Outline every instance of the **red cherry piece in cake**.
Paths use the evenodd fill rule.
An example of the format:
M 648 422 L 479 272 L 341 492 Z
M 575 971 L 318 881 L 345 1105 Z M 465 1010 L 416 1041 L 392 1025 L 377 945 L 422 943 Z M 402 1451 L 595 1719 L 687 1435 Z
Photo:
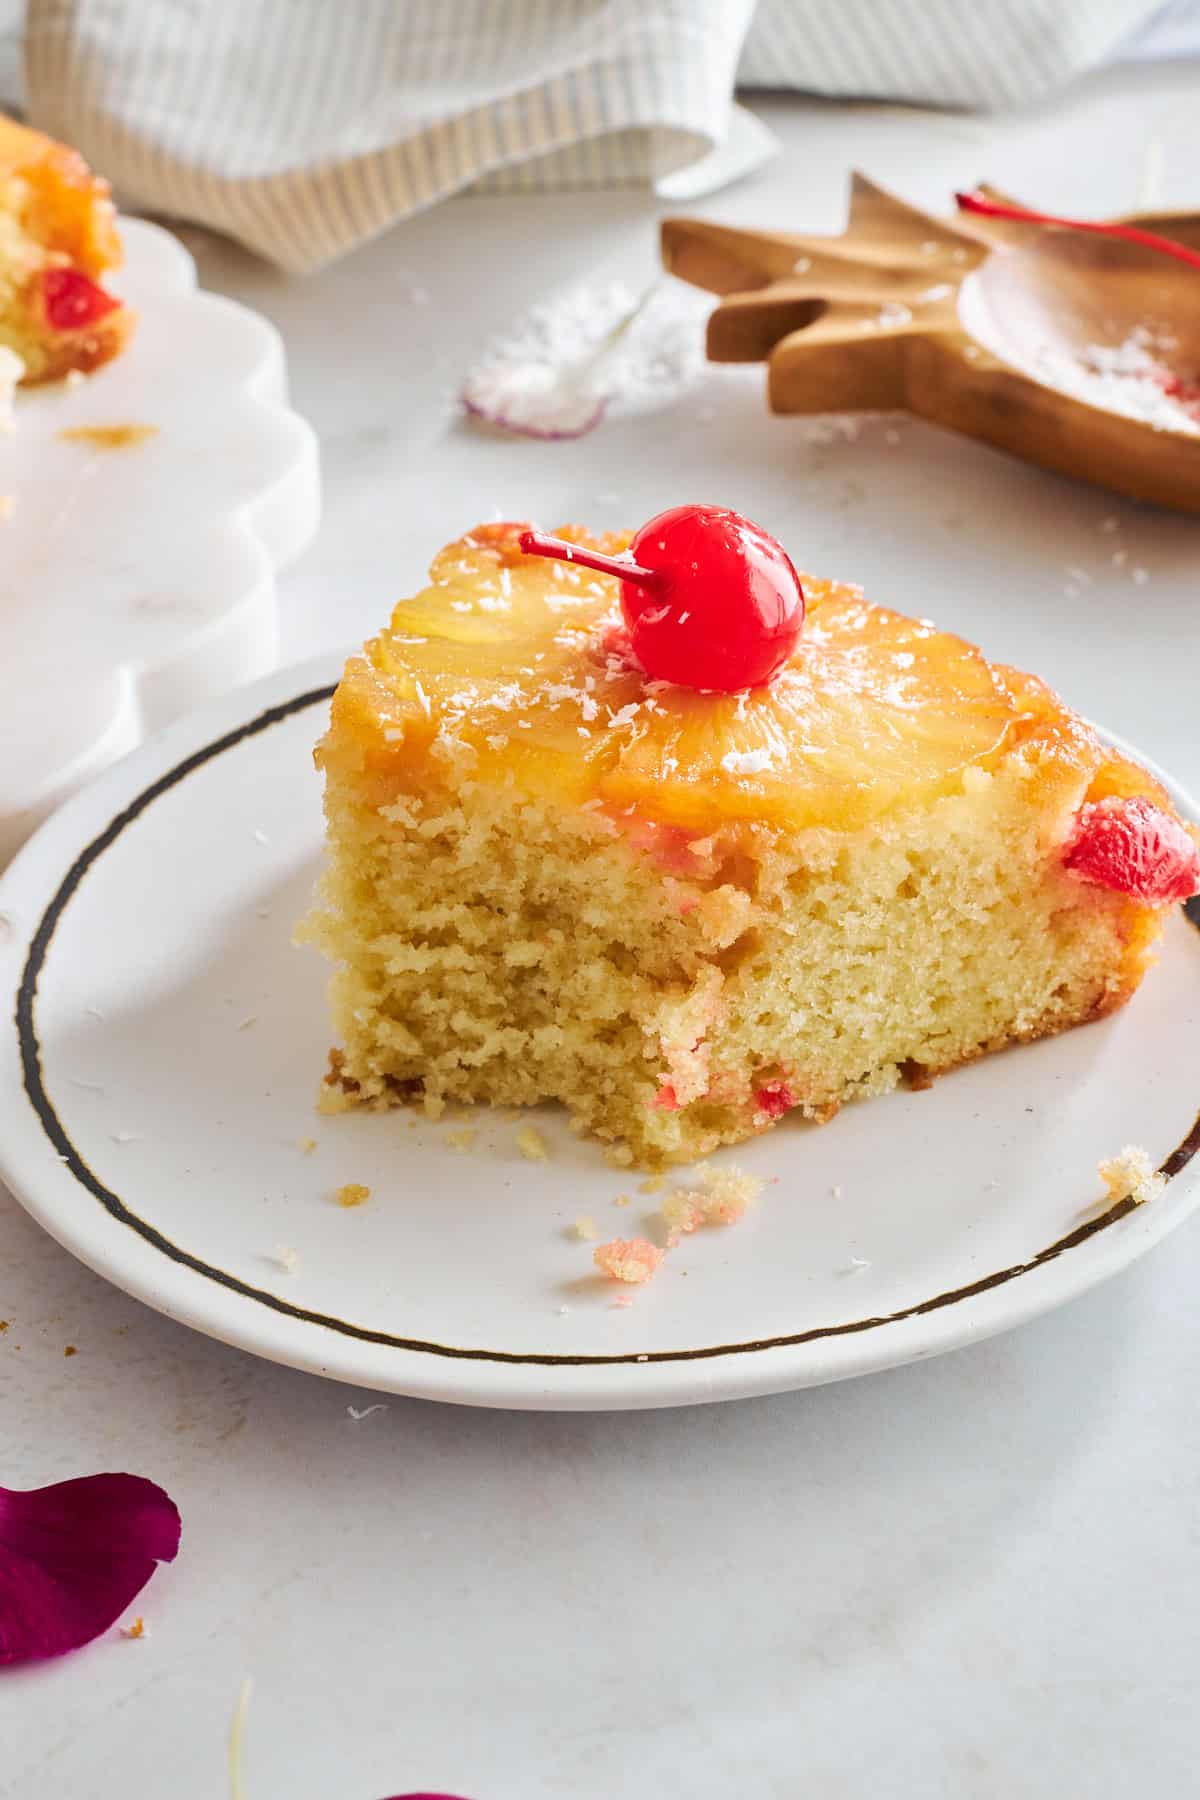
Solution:
M 683 505 L 658 515 L 636 533 L 625 557 L 607 557 L 529 531 L 520 540 L 526 553 L 556 556 L 621 578 L 621 603 L 633 656 L 649 677 L 697 690 L 729 693 L 760 686 L 777 673 L 793 651 L 803 625 L 805 605 L 800 579 L 782 546 L 758 526 L 728 508 Z
M 1147 904 L 1164 905 L 1183 901 L 1200 892 L 1200 850 L 1180 821 L 1143 798 L 1110 797 L 1081 807 L 1074 836 L 1063 857 L 1067 872 L 1077 880 L 1124 893 Z
M 783 1116 L 795 1106 L 796 1101 L 788 1085 L 780 1079 L 766 1083 L 755 1091 L 754 1098 L 756 1110 L 774 1121 Z
M 53 329 L 64 332 L 86 329 L 119 307 L 120 302 L 80 271 L 70 268 L 53 268 L 45 272 L 42 278 L 42 294 L 47 320 Z

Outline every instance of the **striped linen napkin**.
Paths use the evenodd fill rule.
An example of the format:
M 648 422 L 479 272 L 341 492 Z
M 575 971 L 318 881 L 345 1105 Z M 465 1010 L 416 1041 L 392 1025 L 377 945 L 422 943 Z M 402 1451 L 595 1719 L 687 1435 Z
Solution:
M 1026 102 L 1109 57 L 1161 9 L 1161 0 L 753 0 L 204 0 L 25 0 L 23 96 L 31 121 L 79 146 L 132 206 L 210 224 L 289 270 L 311 270 L 451 193 L 651 182 L 675 200 L 710 190 L 761 162 L 774 147 L 769 131 L 734 101 L 735 84 L 982 108 Z M 0 42 L 6 20 L 13 39 L 14 0 L 0 0 Z

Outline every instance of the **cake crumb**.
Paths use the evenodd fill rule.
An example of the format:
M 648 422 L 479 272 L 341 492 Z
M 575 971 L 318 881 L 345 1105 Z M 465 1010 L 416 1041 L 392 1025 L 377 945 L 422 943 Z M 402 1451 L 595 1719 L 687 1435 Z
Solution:
M 581 1215 L 574 1221 L 573 1230 L 576 1237 L 582 1241 L 593 1241 L 598 1238 L 599 1233 L 594 1220 L 590 1215 Z
M 650 1177 L 639 1184 L 638 1192 L 647 1195 L 653 1195 L 661 1192 L 666 1184 L 666 1177 L 660 1173 Z
M 696 1186 L 674 1189 L 662 1203 L 661 1214 L 667 1229 L 667 1248 L 676 1247 L 682 1235 L 691 1233 L 703 1225 L 730 1225 L 737 1222 L 761 1192 L 764 1184 L 762 1179 L 735 1168 L 712 1170 L 702 1165 L 695 1172 Z
M 338 1205 L 344 1208 L 351 1208 L 359 1206 L 367 1202 L 371 1195 L 371 1189 L 363 1184 L 351 1183 L 340 1186 L 336 1192 L 336 1198 Z
M 1098 1165 L 1098 1172 L 1106 1187 L 1110 1199 L 1115 1203 L 1128 1198 L 1139 1206 L 1159 1195 L 1166 1186 L 1166 1177 L 1156 1171 L 1146 1150 L 1140 1146 L 1126 1145 L 1115 1157 L 1101 1161 Z
M 640 1285 L 652 1279 L 663 1259 L 664 1250 L 642 1238 L 623 1240 L 618 1238 L 597 1247 L 593 1254 L 595 1265 L 604 1273 L 615 1279 L 629 1284 Z
M 477 1134 L 477 1128 L 472 1126 L 460 1128 L 447 1132 L 443 1141 L 448 1148 L 458 1151 L 465 1151 L 470 1149 L 474 1144 Z
M 279 1246 L 274 1253 L 274 1259 L 285 1274 L 293 1274 L 298 1271 L 300 1260 L 299 1252 L 295 1248 L 287 1246 Z
M 524 1159 L 536 1162 L 544 1162 L 548 1160 L 548 1149 L 544 1139 L 539 1131 L 531 1125 L 525 1125 L 518 1131 L 516 1139 L 517 1147 Z
M 708 1194 L 706 1222 L 725 1225 L 734 1223 L 742 1217 L 747 1209 L 761 1194 L 764 1184 L 761 1178 L 748 1174 L 735 1166 L 710 1172 L 705 1169 L 701 1178 Z
M 615 1196 L 613 1204 L 618 1207 L 628 1207 L 631 1203 L 631 1196 L 623 1193 Z
M 304 1137 L 298 1140 L 298 1147 L 304 1155 L 311 1155 L 317 1150 L 317 1139 L 310 1137 Z
M 668 1195 L 662 1204 L 661 1215 L 667 1228 L 667 1245 L 672 1248 L 678 1243 L 681 1236 L 693 1232 L 704 1222 L 707 1194 L 699 1190 L 679 1189 Z
M 71 1344 L 64 1346 L 63 1357 L 73 1357 L 78 1354 L 77 1347 Z
M 632 1306 L 633 1302 L 632 1295 L 621 1293 L 610 1304 L 612 1309 L 626 1309 Z
M 130 1625 L 121 1627 L 121 1635 L 130 1640 L 141 1640 L 148 1636 L 143 1616 L 138 1615 Z

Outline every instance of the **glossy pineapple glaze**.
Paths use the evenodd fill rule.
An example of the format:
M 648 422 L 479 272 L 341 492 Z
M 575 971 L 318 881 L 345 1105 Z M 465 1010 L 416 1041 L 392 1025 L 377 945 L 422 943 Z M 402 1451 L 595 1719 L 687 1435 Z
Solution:
M 121 262 L 121 247 L 108 183 L 93 174 L 77 151 L 10 119 L 0 117 L 0 208 L 11 227 L 5 250 L 15 247 L 18 229 L 22 240 L 41 258 L 48 254 L 95 278 Z
M 517 523 L 479 526 L 437 555 L 428 588 L 396 606 L 388 629 L 349 662 L 333 703 L 331 730 L 317 753 L 323 767 L 351 775 L 367 804 L 470 780 L 637 818 L 695 833 L 752 823 L 790 833 L 813 827 L 846 831 L 958 789 L 969 766 L 990 770 L 1019 752 L 1031 776 L 1030 802 L 1054 808 L 1054 797 L 1158 792 L 1146 773 L 1103 749 L 1094 735 L 1040 680 L 990 662 L 966 641 L 867 601 L 857 587 L 803 577 L 808 612 L 800 643 L 785 669 L 766 687 L 735 695 L 706 694 L 648 680 L 622 653 L 617 582 L 584 569 L 520 554 Z M 630 540 L 566 527 L 560 535 L 618 554 Z

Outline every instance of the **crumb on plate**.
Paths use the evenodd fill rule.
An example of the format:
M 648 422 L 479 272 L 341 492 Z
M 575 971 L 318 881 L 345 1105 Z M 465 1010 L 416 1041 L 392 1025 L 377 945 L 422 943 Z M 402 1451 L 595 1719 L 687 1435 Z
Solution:
M 104 450 L 116 450 L 134 447 L 157 435 L 160 428 L 150 424 L 125 423 L 112 425 L 88 425 L 66 428 L 60 431 L 58 435 L 64 441 L 82 443 L 92 448 Z
M 1110 1199 L 1115 1203 L 1129 1197 L 1136 1205 L 1140 1205 L 1160 1194 L 1166 1186 L 1166 1177 L 1156 1171 L 1146 1150 L 1139 1146 L 1127 1145 L 1114 1157 L 1103 1160 L 1098 1164 L 1098 1172 L 1106 1187 Z
M 344 1208 L 351 1208 L 359 1206 L 367 1202 L 371 1195 L 371 1190 L 368 1186 L 357 1183 L 350 1183 L 339 1187 L 336 1191 L 336 1198 L 338 1205 Z
M 703 1225 L 730 1225 L 737 1222 L 763 1190 L 763 1180 L 734 1167 L 713 1170 L 702 1164 L 695 1172 L 696 1186 L 674 1189 L 663 1201 L 661 1213 L 668 1232 L 668 1246 L 673 1247 L 682 1235 L 691 1233 Z
M 577 1238 L 581 1241 L 594 1241 L 599 1235 L 594 1219 L 589 1215 L 581 1215 L 574 1221 L 573 1230 Z
M 529 1161 L 542 1162 L 548 1160 L 548 1151 L 546 1143 L 540 1132 L 532 1125 L 525 1125 L 518 1131 L 516 1139 L 517 1147 L 523 1157 Z
M 663 1259 L 664 1251 L 644 1238 L 624 1240 L 618 1238 L 597 1247 L 593 1254 L 596 1267 L 614 1279 L 630 1284 L 641 1285 L 654 1277 Z

